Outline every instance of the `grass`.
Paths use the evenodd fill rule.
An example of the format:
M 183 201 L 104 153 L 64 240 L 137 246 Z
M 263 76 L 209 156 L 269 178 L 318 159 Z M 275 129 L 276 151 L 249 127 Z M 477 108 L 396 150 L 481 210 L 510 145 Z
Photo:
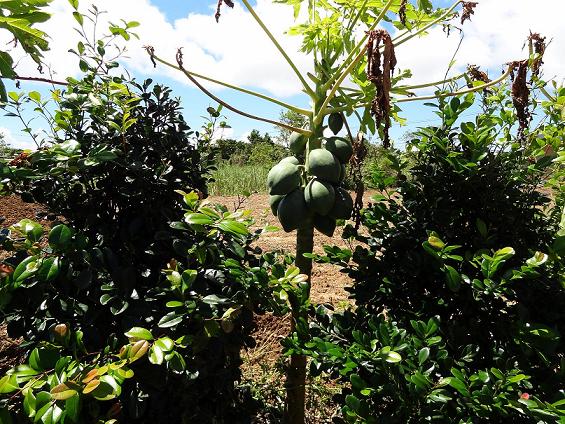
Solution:
M 225 196 L 243 194 L 262 193 L 266 191 L 266 183 L 267 175 L 270 169 L 270 164 L 262 165 L 243 165 L 239 166 L 235 165 L 221 164 L 213 175 L 215 181 L 209 185 L 210 194 L 216 196 Z

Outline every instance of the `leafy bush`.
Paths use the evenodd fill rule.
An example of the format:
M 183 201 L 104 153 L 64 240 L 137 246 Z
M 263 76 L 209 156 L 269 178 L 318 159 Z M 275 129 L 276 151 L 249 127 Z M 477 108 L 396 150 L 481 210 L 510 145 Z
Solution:
M 11 338 L 22 337 L 29 354 L 27 363 L 14 369 L 0 380 L 0 416 L 3 422 L 28 422 L 28 418 L 44 422 L 113 422 L 114 418 L 127 422 L 168 422 L 228 420 L 238 399 L 234 383 L 239 380 L 240 348 L 253 342 L 250 336 L 252 313 L 271 279 L 270 266 L 277 258 L 261 259 L 250 246 L 257 234 L 250 233 L 248 212 L 229 213 L 225 208 L 209 206 L 198 200 L 206 195 L 211 159 L 196 149 L 198 141 L 182 117 L 179 102 L 171 97 L 170 90 L 147 81 L 142 84 L 109 74 L 115 65 L 104 60 L 105 45 L 87 40 L 77 48 L 85 75 L 81 80 L 70 79 L 65 91 L 54 91 L 55 111 L 51 120 L 47 103 L 35 92 L 25 95 L 11 93 L 13 114 L 19 114 L 25 104 L 31 104 L 48 119 L 52 136 L 38 151 L 24 155 L 10 165 L 2 165 L 3 193 L 19 193 L 23 199 L 45 204 L 56 221 L 50 231 L 27 219 L 2 232 L 1 243 L 10 256 L 3 263 L 0 284 L 0 308 Z
M 363 243 L 353 251 L 327 247 L 327 257 L 318 259 L 341 264 L 356 282 L 351 290 L 357 309 L 341 314 L 329 314 L 323 308 L 319 311 L 318 326 L 309 342 L 301 343 L 298 337 L 288 343 L 291 350 L 301 346 L 314 360 L 315 371 L 328 370 L 344 377 L 352 383 L 352 392 L 344 398 L 344 418 L 348 421 L 376 422 L 385 417 L 391 422 L 474 422 L 478 419 L 500 422 L 529 422 L 533 418 L 550 423 L 565 415 L 563 357 L 565 346 L 563 342 L 565 293 L 562 280 L 565 264 L 563 246 L 556 237 L 560 212 L 552 209 L 552 200 L 539 189 L 551 173 L 546 153 L 532 158 L 533 148 L 495 137 L 499 131 L 503 133 L 513 122 L 512 115 L 495 115 L 495 110 L 502 108 L 500 99 L 490 99 L 485 108 L 490 112 L 478 116 L 475 122 L 463 122 L 458 129 L 453 126 L 459 115 L 474 102 L 472 96 L 438 105 L 444 123 L 441 127 L 421 129 L 417 142 L 418 154 L 409 179 L 399 181 L 398 189 L 374 197 L 375 203 L 365 210 L 363 217 L 365 228 L 356 238 Z
M 183 195 L 187 209 L 183 221 L 171 223 L 176 258 L 164 265 L 163 278 L 155 278 L 149 286 L 137 285 L 127 300 L 120 299 L 112 277 L 112 264 L 104 254 L 103 247 L 64 224 L 58 224 L 47 233 L 39 224 L 25 220 L 14 226 L 4 236 L 3 247 L 15 254 L 5 262 L 11 269 L 2 284 L 2 309 L 11 324 L 23 322 L 38 334 L 33 340 L 24 344 L 31 352 L 27 363 L 12 370 L 0 380 L 0 392 L 9 395 L 4 402 L 17 422 L 26 422 L 25 416 L 44 421 L 52 416 L 52 422 L 90 422 L 94 418 L 120 418 L 128 422 L 173 422 L 182 417 L 207 422 L 217 418 L 237 417 L 235 383 L 239 380 L 240 348 L 245 343 L 253 343 L 249 336 L 252 308 L 269 283 L 268 262 L 249 270 L 251 265 L 260 265 L 251 253 L 249 245 L 254 236 L 248 231 L 248 213 L 228 213 L 224 207 L 201 204 L 194 192 Z M 83 277 L 84 269 L 93 274 L 93 281 L 86 285 Z M 17 408 L 23 397 L 23 411 Z M 223 401 L 217 403 L 214 396 L 221 396 Z

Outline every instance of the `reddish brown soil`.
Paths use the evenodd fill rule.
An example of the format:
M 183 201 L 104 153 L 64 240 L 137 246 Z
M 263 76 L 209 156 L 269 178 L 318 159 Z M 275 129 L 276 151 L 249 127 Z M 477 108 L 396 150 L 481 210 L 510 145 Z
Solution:
M 0 227 L 7 227 L 16 223 L 25 218 L 33 219 L 39 222 L 43 225 L 49 225 L 49 223 L 35 217 L 38 213 L 43 214 L 43 209 L 36 204 L 24 203 L 18 196 L 4 196 L 0 198 Z M 5 325 L 0 325 L 0 376 L 8 369 L 16 365 L 20 362 L 22 354 L 18 348 L 19 342 L 7 337 Z M 0 248 L 0 261 L 6 258 L 7 253 Z

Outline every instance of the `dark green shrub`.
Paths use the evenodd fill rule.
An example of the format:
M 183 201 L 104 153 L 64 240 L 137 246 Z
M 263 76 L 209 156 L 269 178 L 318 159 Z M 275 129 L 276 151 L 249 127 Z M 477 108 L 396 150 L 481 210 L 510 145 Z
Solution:
M 236 383 L 240 378 L 240 348 L 254 342 L 249 336 L 253 308 L 264 295 L 270 279 L 284 276 L 285 267 L 279 265 L 274 277 L 270 277 L 270 265 L 277 259 L 269 255 L 259 262 L 248 247 L 254 237 L 248 230 L 249 220 L 246 213 L 230 213 L 223 207 L 201 204 L 195 192 L 183 195 L 186 211 L 183 221 L 170 223 L 174 249 L 159 278 L 147 280 L 152 286 L 138 285 L 127 299 L 121 298 L 112 275 L 112 264 L 105 255 L 104 247 L 61 223 L 47 233 L 39 224 L 26 219 L 3 233 L 3 247 L 13 253 L 3 266 L 9 270 L 2 278 L 0 308 L 10 324 L 21 323 L 35 329 L 36 338 L 26 339 L 25 346 L 30 351 L 29 362 L 10 371 L 0 381 L 4 415 L 9 409 L 15 422 L 27 422 L 26 415 L 38 420 L 54 415 L 53 422 L 88 422 L 100 418 L 145 423 L 233 421 L 242 417 Z M 85 281 L 84 272 L 89 273 L 90 281 Z
M 197 149 L 198 140 L 182 117 L 179 102 L 171 97 L 170 90 L 147 81 L 141 84 L 108 74 L 115 65 L 104 61 L 105 45 L 87 41 L 78 49 L 85 78 L 78 80 L 70 79 L 66 90 L 54 92 L 55 110 L 52 118 L 39 94 L 12 95 L 14 114 L 20 113 L 24 104 L 31 104 L 47 117 L 53 136 L 43 147 L 9 166 L 1 165 L 3 193 L 19 193 L 24 200 L 45 204 L 56 221 L 50 232 L 28 219 L 2 231 L 1 244 L 8 253 L 0 277 L 0 309 L 10 337 L 24 337 L 23 347 L 29 352 L 28 363 L 9 371 L 0 381 L 0 421 L 28 422 L 28 416 L 37 422 L 110 422 L 114 419 L 134 423 L 209 422 L 241 418 L 235 406 L 241 395 L 234 389 L 240 375 L 240 348 L 254 342 L 250 337 L 252 312 L 269 283 L 272 256 L 262 260 L 250 246 L 258 233 L 250 233 L 250 214 L 202 204 L 212 161 Z
M 561 337 L 565 330 L 564 251 L 556 237 L 560 212 L 552 209 L 552 199 L 540 190 L 550 173 L 551 162 L 544 153 L 532 158 L 533 150 L 497 137 L 497 133 L 506 129 L 507 123 L 488 109 L 501 106 L 487 104 L 487 113 L 478 116 L 475 122 L 464 122 L 458 129 L 453 126 L 458 116 L 474 102 L 469 97 L 440 104 L 439 112 L 444 122 L 442 127 L 421 129 L 417 142 L 418 152 L 410 178 L 398 180 L 398 189 L 374 197 L 375 202 L 363 214 L 364 229 L 356 237 L 361 244 L 353 251 L 327 248 L 328 260 L 342 265 L 355 282 L 351 290 L 357 309 L 340 315 L 321 310 L 314 339 L 303 346 L 314 359 L 315 371 L 328 370 L 349 379 L 353 386 L 350 396 L 345 398 L 344 417 L 347 421 L 390 422 L 531 422 L 532 418 L 551 423 L 563 416 L 564 364 L 565 345 Z M 301 345 L 296 338 L 289 346 Z

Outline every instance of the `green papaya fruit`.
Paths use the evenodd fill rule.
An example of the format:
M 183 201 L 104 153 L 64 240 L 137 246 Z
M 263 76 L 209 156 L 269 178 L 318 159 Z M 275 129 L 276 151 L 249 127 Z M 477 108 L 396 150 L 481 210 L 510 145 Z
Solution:
M 307 169 L 310 174 L 328 182 L 336 183 L 339 182 L 341 171 L 341 166 L 337 158 L 329 151 L 325 149 L 315 149 L 310 152 L 308 158 Z
M 285 196 L 286 195 L 272 195 L 270 196 L 269 197 L 269 204 L 272 212 L 274 216 L 277 216 L 277 212 L 278 206 L 280 202 Z
M 304 198 L 304 193 L 302 189 L 296 189 L 284 197 L 280 202 L 277 209 L 277 216 L 285 232 L 290 232 L 298 228 L 303 225 L 307 224 L 310 218 L 310 214 Z
M 280 163 L 274 166 L 268 173 L 267 180 L 268 192 L 272 195 L 284 195 L 289 193 L 300 185 L 300 175 L 299 168 L 294 164 L 286 162 L 287 163 Z
M 353 210 L 353 201 L 351 196 L 345 189 L 341 188 L 335 188 L 335 201 L 334 205 L 332 209 L 328 215 L 336 219 L 349 219 Z
M 327 215 L 334 206 L 335 200 L 335 192 L 334 187 L 330 184 L 315 178 L 314 178 L 305 187 L 304 195 L 306 203 L 311 210 L 321 215 Z
M 293 132 L 290 137 L 289 142 L 289 148 L 292 152 L 296 154 L 300 154 L 304 152 L 306 144 L 308 140 L 308 138 L 303 134 L 297 132 Z
M 279 163 L 290 163 L 295 165 L 299 165 L 300 163 L 300 161 L 294 156 L 290 156 L 282 159 Z
M 343 164 L 347 163 L 353 154 L 353 149 L 351 145 L 347 139 L 339 137 L 331 137 L 326 140 L 325 145 L 326 150 L 332 152 L 339 160 Z
M 333 133 L 337 135 L 341 130 L 342 129 L 344 124 L 343 117 L 341 113 L 333 113 L 329 115 L 328 121 L 328 125 L 330 129 Z
M 336 226 L 336 220 L 329 216 L 322 216 L 316 215 L 314 218 L 314 227 L 321 233 L 329 237 L 333 236 Z

